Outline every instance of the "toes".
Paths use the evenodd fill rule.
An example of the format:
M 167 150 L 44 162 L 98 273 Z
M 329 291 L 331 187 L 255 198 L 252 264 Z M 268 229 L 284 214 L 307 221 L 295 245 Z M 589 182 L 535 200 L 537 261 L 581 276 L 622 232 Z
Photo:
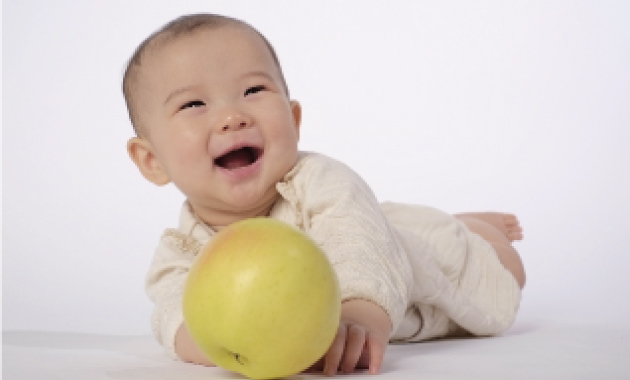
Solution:
M 475 219 L 488 224 L 495 228 L 511 242 L 518 240 L 522 240 L 523 238 L 522 228 L 518 219 L 515 215 L 510 213 L 490 212 L 483 212 L 479 213 L 473 213 L 457 214 L 456 216 L 463 220 L 465 222 Z
M 516 226 L 514 227 L 509 229 L 507 236 L 511 241 L 520 240 L 524 239 L 523 238 L 523 230 L 520 226 Z
M 519 222 L 516 216 L 512 214 L 503 214 L 503 221 L 508 227 L 515 226 L 519 225 Z
M 523 240 L 523 236 L 522 233 L 518 232 L 520 233 L 509 233 L 508 236 L 507 236 L 510 241 L 516 241 Z
M 523 238 L 523 230 L 519 223 L 517 217 L 513 214 L 505 213 L 507 214 L 503 214 L 503 220 L 507 229 L 506 234 L 507 238 L 511 241 L 522 240 Z

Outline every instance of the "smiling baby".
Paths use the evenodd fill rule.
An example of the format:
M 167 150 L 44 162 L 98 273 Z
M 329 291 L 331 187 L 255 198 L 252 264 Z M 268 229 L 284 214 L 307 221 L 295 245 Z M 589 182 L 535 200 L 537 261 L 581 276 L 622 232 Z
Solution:
M 475 213 L 450 215 L 426 206 L 378 202 L 367 184 L 346 165 L 320 154 L 298 151 L 302 106 L 291 98 L 277 56 L 264 36 L 243 21 L 219 15 L 199 14 L 179 17 L 149 37 L 137 48 L 124 73 L 123 90 L 136 136 L 128 141 L 128 153 L 145 178 L 158 186 L 172 182 L 185 196 L 178 227 L 164 231 L 147 277 L 147 291 L 155 306 L 151 324 L 158 340 L 173 356 L 187 362 L 212 365 L 190 338 L 182 317 L 182 295 L 187 274 L 199 250 L 222 228 L 240 220 L 261 216 L 278 219 L 298 228 L 311 237 L 326 252 L 339 278 L 342 295 L 342 311 L 338 334 L 324 358 L 313 368 L 328 375 L 364 368 L 378 374 L 388 341 L 410 342 L 455 335 L 496 335 L 508 329 L 515 319 L 525 279 L 523 265 L 511 242 L 522 239 L 522 230 L 515 216 L 501 213 Z

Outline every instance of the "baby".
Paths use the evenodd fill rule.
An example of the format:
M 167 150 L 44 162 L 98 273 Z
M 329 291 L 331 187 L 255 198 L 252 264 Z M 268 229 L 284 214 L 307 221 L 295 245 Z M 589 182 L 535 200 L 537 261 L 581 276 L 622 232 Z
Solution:
M 177 18 L 149 37 L 138 48 L 127 66 L 123 82 L 123 90 L 136 136 L 128 141 L 128 153 L 144 177 L 158 186 L 172 182 L 186 197 L 177 229 L 167 229 L 161 239 L 147 278 L 147 292 L 156 305 L 151 322 L 156 337 L 172 356 L 188 362 L 212 365 L 191 339 L 182 318 L 182 295 L 187 273 L 200 249 L 215 233 L 231 223 L 251 217 L 266 216 L 286 222 L 305 232 L 326 252 L 338 276 L 343 299 L 339 330 L 330 348 L 314 368 L 328 375 L 367 367 L 373 375 L 380 371 L 387 342 L 414 342 L 438 337 L 499 334 L 509 328 L 515 319 L 525 279 L 522 263 L 511 243 L 522 238 L 522 230 L 514 215 L 495 213 L 471 213 L 452 216 L 428 207 L 378 202 L 368 186 L 348 167 L 326 156 L 298 151 L 302 106 L 290 98 L 278 59 L 270 43 L 256 30 L 242 21 L 217 15 L 201 14 Z

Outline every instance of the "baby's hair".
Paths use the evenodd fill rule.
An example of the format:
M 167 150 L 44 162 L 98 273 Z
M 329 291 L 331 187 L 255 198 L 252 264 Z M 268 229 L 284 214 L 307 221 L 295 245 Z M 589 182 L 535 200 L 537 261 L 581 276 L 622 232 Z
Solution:
M 237 26 L 244 27 L 256 33 L 264 42 L 270 52 L 279 72 L 282 85 L 287 97 L 289 97 L 289 91 L 276 53 L 273 47 L 270 43 L 260 32 L 250 25 L 243 21 L 230 17 L 214 14 L 193 14 L 182 16 L 168 23 L 145 39 L 136 49 L 125 68 L 122 86 L 124 96 L 132 125 L 136 135 L 140 136 L 142 129 L 135 103 L 135 93 L 137 81 L 137 75 L 141 67 L 143 55 L 151 48 L 158 47 L 177 38 L 189 35 L 198 30 L 203 28 L 208 29 L 216 29 L 227 26 Z

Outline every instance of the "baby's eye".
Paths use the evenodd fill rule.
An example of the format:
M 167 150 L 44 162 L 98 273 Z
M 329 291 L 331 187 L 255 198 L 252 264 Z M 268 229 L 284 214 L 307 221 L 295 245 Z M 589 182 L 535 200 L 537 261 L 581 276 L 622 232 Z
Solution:
M 194 100 L 186 103 L 179 108 L 182 110 L 189 108 L 193 108 L 206 106 L 204 105 L 206 104 L 202 101 L 198 100 Z
M 259 86 L 254 86 L 247 89 L 244 94 L 246 96 L 250 94 L 254 94 L 264 90 L 267 88 L 263 85 L 257 85 Z

